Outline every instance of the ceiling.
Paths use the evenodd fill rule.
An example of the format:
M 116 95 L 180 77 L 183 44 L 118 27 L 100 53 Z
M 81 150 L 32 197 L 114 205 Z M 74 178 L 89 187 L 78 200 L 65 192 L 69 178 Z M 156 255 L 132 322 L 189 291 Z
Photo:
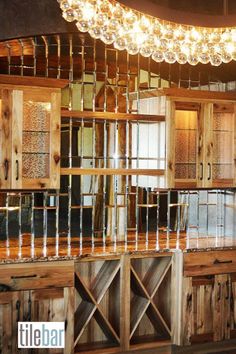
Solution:
M 18 41 L 9 41 L 9 39 L 37 36 L 44 34 L 67 33 L 73 32 L 78 33 L 76 26 L 72 23 L 68 23 L 62 18 L 60 9 L 57 0 L 10 0 L 0 0 L 0 21 L 1 25 L 0 40 L 5 42 L 0 43 L 0 72 L 3 72 L 2 68 L 6 68 L 8 50 L 6 45 L 10 43 L 11 51 L 14 61 L 21 61 L 21 43 Z M 221 19 L 230 19 L 236 25 L 236 0 L 147 0 L 143 1 L 131 0 L 120 0 L 120 2 L 132 4 L 135 7 L 141 6 L 146 10 L 154 8 L 160 14 L 162 10 L 164 15 L 171 17 L 172 15 L 181 16 L 189 21 L 204 20 L 210 18 L 216 26 Z M 197 78 L 200 72 L 204 83 L 208 83 L 209 72 L 214 81 L 225 82 L 236 81 L 236 62 L 233 61 L 228 64 L 223 64 L 219 67 L 212 67 L 208 65 L 199 64 L 195 67 L 189 67 L 188 64 L 181 66 L 182 75 L 187 78 L 190 70 L 192 75 Z M 179 77 L 180 68 L 178 64 L 171 65 L 172 77 Z M 25 43 L 25 54 L 32 55 L 34 49 L 30 41 Z M 168 64 L 162 66 L 162 73 L 164 77 L 168 78 L 170 69 Z M 224 12 L 229 13 L 229 15 L 223 16 Z M 158 64 L 154 63 L 158 71 Z

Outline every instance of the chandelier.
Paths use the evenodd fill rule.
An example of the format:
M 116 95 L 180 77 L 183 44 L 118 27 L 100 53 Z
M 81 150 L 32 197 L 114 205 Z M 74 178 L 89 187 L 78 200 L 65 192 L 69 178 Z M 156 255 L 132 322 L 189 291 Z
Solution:
M 200 27 L 178 24 L 156 18 L 131 9 L 114 0 L 58 0 L 63 13 L 64 19 L 69 22 L 76 21 L 76 25 L 79 31 L 84 32 L 88 32 L 92 38 L 102 40 L 105 44 L 109 45 L 113 44 L 116 49 L 121 50 L 126 50 L 131 55 L 135 55 L 139 53 L 145 57 L 152 57 L 153 60 L 159 63 L 164 61 L 171 64 L 175 63 L 195 65 L 199 63 L 205 64 L 209 63 L 214 66 L 218 66 L 224 63 L 228 63 L 232 60 L 236 60 L 236 28 L 216 28 Z

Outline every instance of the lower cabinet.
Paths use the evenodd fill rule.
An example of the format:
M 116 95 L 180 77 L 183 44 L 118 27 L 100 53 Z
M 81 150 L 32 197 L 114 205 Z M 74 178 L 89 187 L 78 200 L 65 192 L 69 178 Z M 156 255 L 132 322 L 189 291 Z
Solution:
M 46 354 L 52 353 L 57 354 L 72 354 L 74 349 L 74 289 L 73 285 L 74 281 L 74 273 L 73 262 L 49 262 L 33 263 L 35 264 L 2 265 L 0 271 L 0 354 L 16 354 L 21 353 L 29 354 L 33 353 Z M 18 321 L 23 322 L 65 322 L 65 349 L 18 349 Z
M 184 256 L 184 263 L 183 267 L 184 273 L 182 291 L 182 312 L 182 323 L 180 344 L 185 345 L 208 342 L 216 342 L 236 338 L 236 274 L 234 264 L 232 266 L 232 256 L 236 257 L 236 252 L 233 254 L 226 251 L 219 251 L 208 255 L 207 252 L 198 252 L 200 255 L 192 255 L 192 264 L 190 255 Z M 194 262 L 199 256 L 199 265 Z M 212 263 L 212 267 L 208 266 Z

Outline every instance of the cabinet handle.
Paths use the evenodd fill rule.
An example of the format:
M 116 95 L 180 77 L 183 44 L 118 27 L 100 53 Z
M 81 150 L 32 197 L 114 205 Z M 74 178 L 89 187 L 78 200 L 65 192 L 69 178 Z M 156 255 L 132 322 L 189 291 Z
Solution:
M 6 158 L 4 161 L 4 166 L 5 176 L 5 180 L 9 179 L 8 178 L 9 166 L 9 162 Z
M 211 165 L 212 164 L 208 163 L 208 172 L 209 170 L 208 176 L 208 180 L 211 180 L 211 174 L 212 176 L 211 169 Z
M 200 163 L 201 171 L 200 176 L 200 180 L 203 180 L 203 163 L 202 162 Z
M 16 179 L 18 182 L 19 178 L 19 162 L 20 161 L 16 160 Z
M 220 301 L 221 297 L 221 283 L 218 283 L 218 293 L 217 300 Z
M 38 276 L 35 274 L 31 275 L 27 275 L 23 276 L 25 275 L 19 276 L 11 276 L 11 279 L 14 279 L 12 280 L 17 279 L 24 279 L 31 278 L 35 278 Z
M 230 285 L 228 279 L 226 282 L 226 295 L 225 299 L 228 300 L 230 296 Z
M 229 264 L 233 262 L 232 260 L 221 260 L 223 261 L 216 259 L 215 259 L 213 263 L 214 264 Z

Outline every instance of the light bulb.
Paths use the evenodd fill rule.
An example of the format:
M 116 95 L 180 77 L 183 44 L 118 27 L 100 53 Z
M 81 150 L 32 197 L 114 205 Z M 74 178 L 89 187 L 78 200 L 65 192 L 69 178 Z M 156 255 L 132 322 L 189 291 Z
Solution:
M 225 63 L 229 63 L 232 59 L 232 55 L 230 53 L 224 52 L 221 54 L 222 62 Z
M 69 22 L 73 22 L 75 19 L 74 11 L 71 9 L 68 10 L 63 12 L 63 15 L 62 15 L 65 20 Z
M 139 48 L 137 44 L 133 43 L 129 43 L 126 48 L 128 52 L 130 55 L 134 55 L 138 54 L 139 50 Z
M 187 62 L 187 55 L 183 53 L 178 53 L 176 57 L 178 63 L 181 64 L 186 64 Z
M 90 27 L 88 21 L 78 21 L 76 24 L 77 27 L 79 31 L 84 32 L 88 32 L 88 31 Z
M 174 38 L 180 41 L 183 41 L 185 38 L 185 33 L 182 27 L 183 26 L 181 26 L 177 27 L 174 31 Z
M 106 44 L 108 45 L 113 43 L 115 39 L 115 37 L 114 33 L 108 30 L 106 31 L 104 31 L 101 36 L 102 41 Z
M 229 42 L 231 39 L 231 34 L 229 30 L 225 30 L 227 31 L 223 32 L 221 38 L 223 42 Z
M 203 52 L 199 54 L 199 59 L 200 63 L 204 64 L 208 64 L 210 61 L 210 56 L 206 53 Z
M 172 64 L 176 62 L 176 57 L 175 53 L 171 51 L 167 51 L 164 55 L 165 61 L 170 64 Z
M 96 12 L 95 8 L 90 4 L 91 3 L 85 2 L 81 10 L 82 10 L 83 16 L 83 20 L 85 21 L 89 21 L 93 19 L 96 13 Z
M 198 64 L 199 62 L 199 60 L 197 54 L 191 54 L 188 56 L 188 60 L 189 64 L 194 66 Z
M 124 14 L 122 7 L 118 4 L 117 4 L 113 7 L 112 14 L 112 15 L 114 18 L 119 20 L 122 19 L 122 18 Z
M 89 30 L 89 34 L 90 34 L 92 38 L 97 39 L 99 39 L 101 36 L 102 32 L 100 26 L 96 26 L 94 27 Z
M 156 52 L 155 50 L 153 54 L 152 55 L 152 59 L 155 61 L 159 63 L 164 61 L 164 55 L 162 51 L 158 50 Z
M 210 57 L 210 61 L 211 65 L 216 66 L 220 66 L 222 64 L 222 60 L 220 55 L 216 54 L 215 55 L 211 55 Z
M 114 43 L 114 47 L 119 50 L 124 50 L 126 47 L 126 40 L 124 38 L 120 37 L 116 39 Z
M 140 53 L 141 55 L 145 57 L 150 57 L 153 52 L 153 48 L 149 46 L 143 46 L 142 48 L 141 46 Z

